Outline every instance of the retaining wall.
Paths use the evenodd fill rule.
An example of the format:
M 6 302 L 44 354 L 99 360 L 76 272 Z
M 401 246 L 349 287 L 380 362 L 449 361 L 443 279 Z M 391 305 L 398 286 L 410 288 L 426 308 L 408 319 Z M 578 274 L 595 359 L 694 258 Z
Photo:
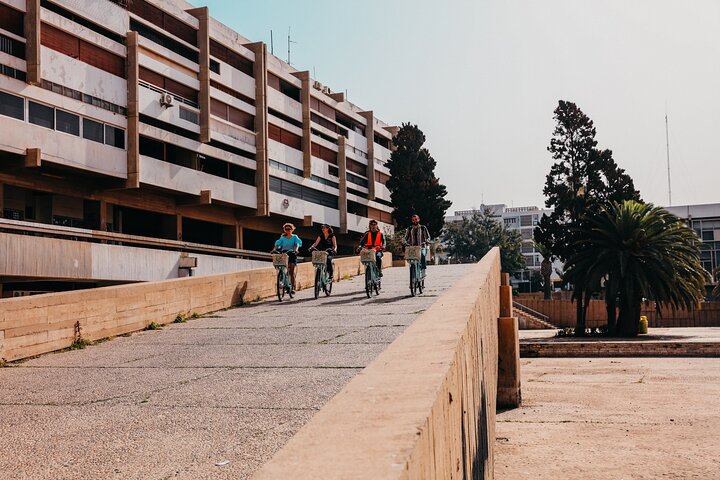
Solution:
M 489 253 L 465 276 L 420 316 L 381 354 L 324 407 L 254 476 L 256 480 L 291 478 L 295 480 L 326 479 L 493 479 L 493 453 L 498 366 L 498 319 L 500 312 L 500 256 L 497 247 Z
M 644 302 L 641 307 L 641 315 L 647 316 L 650 327 L 711 327 L 720 326 L 720 302 L 702 302 L 697 310 L 673 310 L 669 308 L 661 308 L 662 315 L 657 314 L 654 302 Z M 569 300 L 545 300 L 521 295 L 514 298 L 517 302 L 549 317 L 549 322 L 558 327 L 574 327 L 576 323 L 576 303 Z M 604 300 L 591 300 L 588 308 L 586 324 L 590 328 L 601 327 L 607 324 L 607 314 Z
M 83 339 L 92 341 L 143 329 L 152 322 L 163 324 L 172 322 L 179 313 L 206 313 L 275 295 L 275 269 L 271 267 L 231 273 L 193 277 L 58 293 L 4 299 L 0 300 L 0 358 L 9 361 L 20 359 L 69 347 L 76 338 L 76 325 L 79 325 Z M 362 272 L 359 257 L 336 258 L 335 279 Z M 297 285 L 301 288 L 313 286 L 314 270 L 311 263 L 303 263 L 298 266 Z M 384 266 L 392 265 L 391 255 L 383 257 Z

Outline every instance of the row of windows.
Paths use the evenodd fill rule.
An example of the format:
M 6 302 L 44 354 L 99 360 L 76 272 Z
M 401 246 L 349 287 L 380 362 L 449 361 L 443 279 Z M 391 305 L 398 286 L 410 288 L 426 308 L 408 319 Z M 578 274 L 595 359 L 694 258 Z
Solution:
M 300 102 L 300 89 L 283 79 L 269 72 L 268 73 L 268 86 L 283 93 L 286 96 L 296 101 Z
M 275 110 L 271 108 L 268 108 L 268 113 L 273 116 L 286 122 L 299 128 L 302 128 L 302 122 L 295 119 L 289 116 Z
M 274 168 L 278 170 L 284 171 L 297 176 L 303 177 L 304 175 L 303 170 L 296 168 L 274 160 L 270 159 L 269 162 L 270 167 Z
M 239 126 L 248 130 L 254 131 L 255 118 L 253 115 L 226 104 L 213 98 L 211 100 L 211 114 L 216 116 L 235 125 Z
M 43 23 L 41 29 L 41 42 L 43 46 L 59 52 L 72 58 L 78 59 L 82 62 L 122 78 L 126 78 L 125 69 L 125 59 L 117 55 L 94 44 L 78 38 L 51 25 Z
M 130 0 L 127 4 L 128 10 L 143 19 L 155 25 L 169 33 L 193 46 L 197 47 L 197 30 L 193 27 L 185 23 L 152 4 L 144 0 Z
M 210 42 L 210 55 L 226 63 L 247 75 L 254 78 L 254 66 L 252 61 L 246 58 L 216 41 L 211 39 Z M 219 65 L 216 61 L 217 70 L 212 70 L 216 73 L 220 73 Z
M 347 172 L 347 181 L 363 187 L 368 187 L 368 180 L 364 178 L 360 177 L 349 172 Z
M 347 190 L 347 192 L 352 194 L 358 197 L 363 198 L 368 198 L 368 194 L 352 188 L 348 187 Z M 362 216 L 366 216 L 368 215 L 364 215 Z
M 198 109 L 198 91 L 188 86 L 148 69 L 144 67 L 140 67 L 139 72 L 140 84 L 152 89 L 151 84 L 158 88 L 161 93 L 168 92 L 172 94 L 180 102 L 185 103 Z
M 74 13 L 46 0 L 41 0 L 41 6 L 55 13 L 97 33 L 109 39 L 122 44 L 124 43 L 124 37 L 83 18 L 76 15 Z
M 229 95 L 253 106 L 255 106 L 255 99 L 247 96 L 214 80 L 210 80 L 210 85 L 215 88 Z
M 59 94 L 97 107 L 115 113 L 125 116 L 127 115 L 127 110 L 126 108 L 101 99 L 61 85 L 47 80 L 43 79 L 41 83 L 42 88 Z
M 25 51 L 26 53 L 25 43 L 19 41 L 9 37 L 0 33 L 0 52 L 2 52 L 21 59 L 25 59 Z
M 0 3 L 0 28 L 12 33 L 20 37 L 24 37 L 24 13 L 9 6 L 3 3 Z
M 27 116 L 28 122 L 40 126 L 84 138 L 88 140 L 113 146 L 119 148 L 125 148 L 125 131 L 121 129 L 86 118 L 80 117 L 72 113 L 28 100 Z M 0 91 L 0 114 L 23 121 L 25 121 L 25 99 Z
M 0 74 L 25 82 L 27 77 L 26 76 L 26 72 L 22 71 L 6 65 L 0 64 Z
M 272 124 L 268 124 L 268 138 L 281 143 L 297 150 L 302 150 L 302 137 Z
M 138 34 L 159 45 L 189 60 L 194 63 L 198 63 L 199 59 L 199 53 L 196 51 L 145 25 L 131 18 L 130 23 L 130 30 L 138 32 Z
M 334 209 L 338 209 L 338 197 L 321 191 L 316 190 L 291 182 L 275 177 L 270 176 L 269 183 L 270 191 L 291 197 L 300 199 Z
M 311 175 L 310 179 L 324 185 L 339 189 L 339 184 L 336 182 L 315 175 Z
M 338 163 L 338 153 L 328 148 L 313 142 L 311 145 L 311 155 L 317 158 L 319 158 L 335 165 L 339 164 Z

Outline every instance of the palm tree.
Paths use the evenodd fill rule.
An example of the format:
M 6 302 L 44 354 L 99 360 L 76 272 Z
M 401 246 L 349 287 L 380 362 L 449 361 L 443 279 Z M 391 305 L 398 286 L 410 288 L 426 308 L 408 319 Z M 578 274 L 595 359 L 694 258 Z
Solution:
M 566 268 L 569 276 L 587 286 L 597 285 L 604 279 L 609 310 L 612 304 L 612 317 L 615 312 L 615 300 L 619 308 L 617 330 L 622 336 L 636 336 L 642 299 L 655 299 L 658 312 L 661 305 L 688 309 L 695 306 L 704 293 L 704 285 L 709 276 L 699 262 L 700 242 L 693 230 L 686 226 L 682 220 L 661 208 L 633 201 L 626 201 L 622 203 L 615 203 L 598 214 L 587 219 L 587 226 L 582 229 L 582 239 L 577 253 L 570 259 Z M 609 328 L 613 330 L 614 318 L 609 318 Z

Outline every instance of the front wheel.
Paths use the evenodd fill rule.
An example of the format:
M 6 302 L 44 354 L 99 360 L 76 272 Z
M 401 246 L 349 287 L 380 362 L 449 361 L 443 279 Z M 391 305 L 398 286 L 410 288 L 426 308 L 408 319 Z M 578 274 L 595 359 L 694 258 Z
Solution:
M 319 296 L 320 290 L 322 286 L 322 280 L 321 269 L 316 267 L 315 278 L 314 293 L 314 297 L 316 300 Z
M 411 296 L 416 296 L 416 286 L 417 288 L 416 272 L 415 265 L 411 263 L 410 268 L 410 288 Z
M 371 298 L 373 285 L 372 279 L 372 275 L 371 268 L 372 267 L 366 266 L 365 273 L 365 286 L 366 294 L 368 298 Z
M 327 297 L 331 295 L 333 284 L 333 279 L 331 276 L 327 275 L 327 280 L 324 286 L 324 291 Z
M 277 288 L 277 297 L 280 302 L 282 302 L 285 294 L 284 275 L 282 271 L 278 270 L 276 286 Z

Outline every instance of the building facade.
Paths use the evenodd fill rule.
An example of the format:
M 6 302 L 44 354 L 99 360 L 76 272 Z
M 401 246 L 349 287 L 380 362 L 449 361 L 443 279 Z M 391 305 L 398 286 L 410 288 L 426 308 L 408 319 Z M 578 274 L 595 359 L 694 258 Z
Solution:
M 477 209 L 456 211 L 454 216 L 446 217 L 446 221 L 459 221 L 476 213 L 488 210 L 497 221 L 503 223 L 508 229 L 518 231 L 522 238 L 521 250 L 526 262 L 526 269 L 516 272 L 511 272 L 511 282 L 513 286 L 522 292 L 532 291 L 532 276 L 539 273 L 543 259 L 541 254 L 536 250 L 534 240 L 534 230 L 542 216 L 551 214 L 551 210 L 543 209 L 534 206 L 518 207 L 509 207 L 504 204 L 493 204 L 491 205 L 482 205 Z M 563 263 L 556 261 L 553 265 L 553 281 L 560 281 L 557 271 L 562 271 Z
M 387 163 L 396 129 L 311 78 L 308 71 L 298 71 L 269 53 L 264 43 L 250 41 L 213 18 L 206 7 L 197 8 L 181 0 L 0 0 L 0 214 L 13 231 L 38 224 L 146 238 L 174 242 L 184 242 L 228 249 L 268 251 L 285 221 L 295 223 L 302 238 L 313 239 L 319 224 L 334 225 L 342 249 L 347 252 L 367 227 L 368 219 L 377 219 L 383 229 L 392 229 Z
M 693 229 L 702 242 L 701 251 L 701 261 L 702 265 L 707 271 L 711 273 L 720 267 L 720 203 L 713 204 L 704 204 L 664 207 L 667 211 L 687 221 L 688 226 Z

